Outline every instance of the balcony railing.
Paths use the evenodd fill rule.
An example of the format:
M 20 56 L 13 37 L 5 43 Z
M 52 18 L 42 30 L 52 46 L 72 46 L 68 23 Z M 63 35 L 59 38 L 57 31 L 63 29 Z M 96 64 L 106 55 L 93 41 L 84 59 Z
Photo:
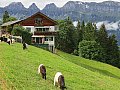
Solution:
M 57 31 L 48 31 L 46 32 L 34 31 L 34 35 L 56 35 L 57 33 Z

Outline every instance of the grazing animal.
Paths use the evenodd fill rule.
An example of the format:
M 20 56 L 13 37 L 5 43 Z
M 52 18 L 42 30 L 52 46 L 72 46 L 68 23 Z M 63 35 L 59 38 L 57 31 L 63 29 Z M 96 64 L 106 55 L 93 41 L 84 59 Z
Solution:
M 3 41 L 3 37 L 0 38 L 1 42 Z
M 25 45 L 26 43 L 26 48 L 28 48 L 28 44 L 26 42 Z
M 23 50 L 28 48 L 26 47 L 28 46 L 24 41 L 23 44 Z
M 11 39 L 11 42 L 12 44 L 15 43 L 15 39 Z
M 11 42 L 11 41 L 8 37 L 7 42 L 10 46 Z
M 42 78 L 46 80 L 46 69 L 44 65 L 42 64 L 40 64 L 38 68 L 38 74 L 40 74 L 41 72 Z
M 65 82 L 64 77 L 61 72 L 57 72 L 55 75 L 54 80 L 54 86 L 56 86 L 56 85 L 60 87 L 61 90 L 65 90 L 63 89 L 67 87 L 65 87 Z

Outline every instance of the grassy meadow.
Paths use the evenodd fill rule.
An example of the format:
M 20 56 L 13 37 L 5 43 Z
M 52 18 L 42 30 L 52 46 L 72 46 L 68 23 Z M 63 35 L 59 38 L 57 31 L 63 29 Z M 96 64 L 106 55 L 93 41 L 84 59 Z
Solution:
M 120 90 L 120 69 L 117 68 L 110 65 L 105 64 L 91 60 L 89 60 L 79 57 L 64 53 L 65 52 L 57 51 L 57 54 L 54 54 L 49 52 L 42 49 L 31 46 L 29 46 L 27 50 L 23 50 L 22 48 L 22 44 L 17 43 L 10 45 L 9 45 L 6 43 L 0 42 L 0 90 L 59 90 L 59 88 L 58 87 L 54 87 L 53 82 L 54 76 L 59 70 L 64 75 L 65 79 L 65 85 L 66 83 L 67 90 Z M 43 80 L 40 75 L 37 74 L 37 69 L 39 65 L 41 63 L 45 65 L 47 70 L 47 80 Z

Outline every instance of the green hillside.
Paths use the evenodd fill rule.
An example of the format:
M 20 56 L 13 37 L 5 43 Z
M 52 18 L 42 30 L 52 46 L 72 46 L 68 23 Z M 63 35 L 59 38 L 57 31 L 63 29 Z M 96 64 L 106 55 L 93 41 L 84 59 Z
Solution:
M 93 61 L 78 57 L 58 51 L 57 55 L 41 49 L 31 46 L 29 46 L 28 50 L 22 50 L 22 45 L 17 43 L 9 46 L 8 44 L 0 42 L 0 90 L 59 90 L 59 88 L 54 87 L 53 82 L 54 77 L 55 73 L 59 71 L 62 72 L 65 78 L 65 79 L 67 90 L 120 90 L 120 70 L 116 68 L 109 65 L 98 62 Z M 37 74 L 37 69 L 39 65 L 39 64 L 43 63 L 46 66 L 47 70 L 47 80 L 43 80 L 40 75 Z

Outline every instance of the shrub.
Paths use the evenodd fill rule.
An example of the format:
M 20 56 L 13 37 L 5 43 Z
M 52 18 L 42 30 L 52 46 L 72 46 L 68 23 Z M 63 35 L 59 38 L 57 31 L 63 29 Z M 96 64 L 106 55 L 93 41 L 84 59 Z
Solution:
M 21 26 L 18 25 L 14 26 L 14 27 L 12 31 L 12 35 L 17 36 L 22 36 L 23 43 L 24 42 L 28 43 L 26 44 L 31 44 L 31 38 L 32 34 L 30 33 L 24 28 Z
M 84 40 L 79 43 L 79 48 L 78 46 L 79 50 L 79 56 L 89 59 L 101 60 L 103 53 L 102 54 L 102 49 L 99 44 L 98 45 L 96 41 L 88 41 Z
M 22 31 L 22 38 L 23 42 L 26 42 L 27 44 L 31 44 L 31 38 L 32 34 L 25 30 L 26 31 Z
M 12 35 L 17 36 L 22 36 L 22 32 L 25 30 L 22 26 L 18 25 L 14 26 L 12 31 Z

